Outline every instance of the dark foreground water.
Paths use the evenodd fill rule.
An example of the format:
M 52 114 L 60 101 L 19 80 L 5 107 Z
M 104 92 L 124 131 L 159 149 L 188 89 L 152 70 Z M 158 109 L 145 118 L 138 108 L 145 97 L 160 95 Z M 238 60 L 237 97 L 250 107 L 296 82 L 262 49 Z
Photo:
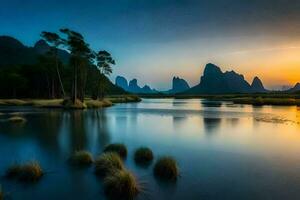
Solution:
M 0 130 L 0 174 L 3 175 L 7 166 L 13 163 L 37 159 L 48 173 L 36 184 L 25 185 L 1 178 L 0 183 L 11 199 L 82 199 L 105 199 L 103 192 L 101 180 L 95 177 L 92 167 L 87 169 L 78 169 L 70 167 L 67 162 L 69 156 L 74 150 L 85 149 L 90 151 L 95 155 L 100 154 L 104 146 L 110 143 L 119 142 L 126 144 L 129 150 L 129 155 L 126 161 L 126 166 L 135 173 L 145 188 L 145 193 L 137 199 L 171 200 L 194 199 L 263 199 L 300 199 L 300 127 L 299 123 L 300 111 L 297 107 L 273 107 L 269 106 L 257 107 L 242 105 L 234 105 L 230 103 L 199 100 L 145 99 L 142 103 L 122 104 L 102 110 L 70 111 L 52 110 L 44 110 L 24 108 L 20 109 L 4 107 L 0 108 L 1 115 Z M 156 158 L 163 155 L 171 155 L 175 157 L 180 167 L 181 175 L 176 184 L 169 184 L 161 183 L 153 177 L 153 164 L 146 168 L 137 167 L 132 159 L 134 149 L 140 146 L 149 146 L 154 151 Z M 21 112 L 27 119 L 27 123 L 20 125 L 4 122 L 12 112 Z

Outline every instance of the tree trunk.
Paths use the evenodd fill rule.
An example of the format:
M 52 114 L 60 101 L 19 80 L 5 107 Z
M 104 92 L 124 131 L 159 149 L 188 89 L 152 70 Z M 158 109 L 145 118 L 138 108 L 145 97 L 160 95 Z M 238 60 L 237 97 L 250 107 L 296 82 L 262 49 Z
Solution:
M 51 91 L 51 98 L 54 99 L 55 97 L 55 89 L 54 82 L 54 78 L 52 77 Z
M 77 68 L 75 63 L 74 70 L 74 74 L 75 72 L 74 77 L 74 88 L 73 99 L 73 103 L 74 105 L 77 98 Z
M 62 82 L 61 77 L 59 70 L 58 62 L 57 53 L 57 49 L 56 51 L 55 59 L 56 61 L 56 69 L 58 77 L 60 84 L 61 90 L 63 94 L 63 98 L 65 98 L 65 92 L 64 87 Z

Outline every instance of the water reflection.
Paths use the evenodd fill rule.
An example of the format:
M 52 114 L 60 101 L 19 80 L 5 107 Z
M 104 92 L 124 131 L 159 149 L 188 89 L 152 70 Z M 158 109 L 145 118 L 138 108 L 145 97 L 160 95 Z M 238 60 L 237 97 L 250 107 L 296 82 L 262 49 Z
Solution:
M 219 129 L 220 128 L 222 119 L 220 118 L 208 118 L 204 117 L 203 119 L 204 129 L 205 127 L 205 132 L 207 136 L 211 136 L 217 134 Z
M 220 101 L 214 101 L 202 100 L 201 103 L 202 106 L 205 107 L 221 107 L 222 106 L 222 102 Z
M 84 170 L 69 169 L 66 161 L 72 152 L 79 149 L 85 149 L 91 151 L 95 157 L 102 151 L 103 147 L 112 142 L 124 142 L 128 148 L 128 157 L 125 162 L 126 167 L 135 173 L 141 182 L 147 182 L 146 188 L 150 195 L 139 195 L 138 200 L 155 199 L 159 200 L 170 199 L 174 200 L 187 199 L 251 199 L 254 195 L 258 199 L 264 199 L 266 190 L 271 199 L 300 199 L 300 191 L 296 189 L 300 186 L 300 156 L 300 126 L 295 123 L 279 123 L 273 120 L 267 121 L 254 120 L 264 118 L 277 119 L 281 117 L 290 120 L 296 121 L 299 117 L 299 108 L 295 107 L 266 106 L 258 107 L 193 99 L 186 100 L 178 99 L 148 99 L 138 104 L 119 104 L 111 108 L 95 110 L 75 111 L 47 110 L 26 110 L 25 117 L 28 122 L 22 125 L 7 123 L 0 123 L 0 173 L 3 174 L 7 166 L 13 161 L 38 159 L 47 170 L 56 169 L 57 173 L 49 174 L 38 184 L 34 187 L 25 188 L 13 182 L 1 179 L 1 184 L 6 191 L 14 191 L 12 199 L 62 199 L 67 198 L 78 199 L 105 199 L 101 187 L 102 181 L 95 178 L 92 167 Z M 140 146 L 149 146 L 153 151 L 156 158 L 164 155 L 171 155 L 177 160 L 180 167 L 181 175 L 176 185 L 166 185 L 157 181 L 153 176 L 152 170 L 154 162 L 147 168 L 142 168 L 134 164 L 133 157 L 134 149 Z M 1 112 L 17 112 L 13 109 L 7 108 L 2 111 Z M 259 173 L 259 181 L 256 180 Z
M 187 119 L 187 117 L 185 116 L 173 115 L 172 120 L 173 118 L 173 125 L 174 129 L 180 128 L 183 127 Z
M 226 118 L 226 123 L 229 124 L 233 127 L 237 126 L 239 122 L 239 119 L 237 118 Z

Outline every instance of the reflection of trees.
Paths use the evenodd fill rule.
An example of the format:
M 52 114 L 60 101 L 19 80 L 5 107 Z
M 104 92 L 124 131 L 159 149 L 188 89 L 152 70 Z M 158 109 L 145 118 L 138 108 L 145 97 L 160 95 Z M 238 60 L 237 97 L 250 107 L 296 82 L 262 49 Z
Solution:
M 38 143 L 42 151 L 43 151 L 51 157 L 67 156 L 74 151 L 82 149 L 91 150 L 96 153 L 102 150 L 104 146 L 110 143 L 110 137 L 108 124 L 108 120 L 105 109 L 100 109 L 98 110 L 89 110 L 85 111 L 79 110 L 69 111 L 53 110 L 42 113 L 26 115 L 27 121 L 24 125 L 4 122 L 0 126 L 0 133 L 15 140 L 19 140 L 26 143 L 33 141 Z
M 236 126 L 239 122 L 239 118 L 228 118 L 227 117 L 226 122 L 232 126 L 232 127 Z
M 220 101 L 212 101 L 202 100 L 201 103 L 202 107 L 221 107 L 222 106 L 222 102 Z
M 61 126 L 62 124 L 62 114 L 61 112 L 53 111 L 47 111 L 47 113 L 40 115 L 35 116 L 33 123 L 33 130 L 36 129 L 35 131 L 35 135 L 36 139 L 38 139 L 41 144 L 42 148 L 47 148 L 47 150 L 51 151 L 51 153 L 57 154 L 59 149 L 58 146 L 57 139 L 59 135 Z
M 56 156 L 59 155 L 60 151 L 58 143 L 58 139 L 62 125 L 62 112 L 56 111 L 52 111 L 48 110 L 44 113 L 37 113 L 25 115 L 24 116 L 27 120 L 27 122 L 23 124 L 19 124 L 5 123 L 2 130 L 1 126 L 0 132 L 7 133 L 4 135 L 11 137 L 15 137 L 12 139 L 17 139 L 25 142 L 25 144 L 29 140 L 37 142 L 43 150 L 48 151 L 52 155 Z
M 107 120 L 107 116 L 104 109 L 100 109 L 98 110 L 94 110 L 91 116 L 92 116 L 92 124 L 95 128 L 97 139 L 97 143 L 99 144 L 96 144 L 97 149 L 101 150 L 102 148 L 110 143 L 110 136 L 107 125 L 108 121 Z
M 70 145 L 71 151 L 79 150 L 81 149 L 85 149 L 87 146 L 87 134 L 85 124 L 85 119 L 84 121 L 85 115 L 85 111 L 77 110 L 79 111 L 72 111 L 70 114 Z
M 178 128 L 182 125 L 183 125 L 187 118 L 186 116 L 179 116 L 173 115 L 172 120 L 173 118 L 173 126 L 174 128 Z
M 174 107 L 182 107 L 188 104 L 190 102 L 186 100 L 174 99 L 173 98 L 172 105 Z
M 203 118 L 204 126 L 206 134 L 210 135 L 215 134 L 220 127 L 221 123 L 221 118 Z

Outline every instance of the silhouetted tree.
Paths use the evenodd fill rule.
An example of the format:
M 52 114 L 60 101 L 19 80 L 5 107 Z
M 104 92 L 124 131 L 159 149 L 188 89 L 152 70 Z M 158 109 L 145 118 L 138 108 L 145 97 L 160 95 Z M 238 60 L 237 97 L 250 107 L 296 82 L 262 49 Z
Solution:
M 63 43 L 63 41 L 58 34 L 50 32 L 43 31 L 41 34 L 42 38 L 50 45 L 50 53 L 53 54 L 55 62 L 56 71 L 60 85 L 61 90 L 64 98 L 65 96 L 65 92 L 63 84 L 61 77 L 61 74 L 59 68 L 59 64 L 60 62 L 58 56 L 58 49 Z
M 89 46 L 84 40 L 83 36 L 79 33 L 76 32 L 69 29 L 59 29 L 62 33 L 67 35 L 67 39 L 63 41 L 71 53 L 70 63 L 72 67 L 73 65 L 73 76 L 71 96 L 72 102 L 75 103 L 75 101 L 78 97 L 81 101 L 84 101 L 85 89 L 87 71 L 87 67 L 92 64 L 91 63 L 93 58 L 93 54 L 89 47 Z
M 104 50 L 97 52 L 96 57 L 97 67 L 100 73 L 99 79 L 98 83 L 97 83 L 99 87 L 98 90 L 100 93 L 100 97 L 103 98 L 104 98 L 104 93 L 106 88 L 105 83 L 105 76 L 107 75 L 109 76 L 112 72 L 112 65 L 115 65 L 115 61 L 112 57 L 111 54 Z

